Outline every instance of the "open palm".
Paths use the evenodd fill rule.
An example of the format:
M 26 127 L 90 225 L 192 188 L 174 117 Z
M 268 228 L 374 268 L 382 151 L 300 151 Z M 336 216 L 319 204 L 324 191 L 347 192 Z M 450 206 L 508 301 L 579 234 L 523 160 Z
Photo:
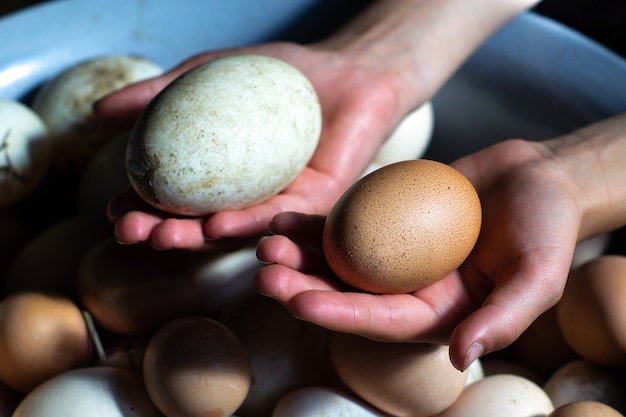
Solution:
M 109 206 L 109 215 L 116 223 L 116 238 L 123 243 L 148 242 L 156 247 L 164 249 L 174 248 L 197 249 L 222 240 L 242 239 L 264 234 L 272 217 L 280 212 L 289 210 L 307 213 L 326 213 L 338 197 L 363 171 L 375 155 L 380 145 L 404 115 L 407 109 L 401 109 L 394 91 L 394 81 L 388 71 L 377 71 L 374 66 L 359 65 L 340 55 L 318 49 L 287 43 L 273 43 L 246 48 L 212 52 L 196 56 L 161 77 L 131 86 L 104 99 L 96 105 L 95 112 L 101 122 L 129 127 L 153 97 L 179 74 L 203 62 L 224 55 L 238 53 L 253 53 L 276 57 L 294 65 L 307 76 L 315 88 L 320 100 L 323 116 L 323 128 L 318 147 L 309 164 L 293 182 L 279 194 L 262 203 L 243 210 L 218 212 L 206 218 L 182 218 L 158 211 L 146 205 L 130 190 L 119 195 Z
M 269 264 L 258 272 L 255 281 L 258 291 L 280 301 L 296 316 L 334 330 L 358 334 L 378 340 L 413 341 L 449 343 L 452 362 L 461 370 L 469 364 L 468 350 L 474 344 L 476 353 L 487 353 L 504 347 L 513 342 L 530 323 L 559 299 L 566 281 L 580 227 L 580 214 L 562 176 L 543 160 L 541 144 L 516 140 L 507 141 L 457 161 L 453 165 L 467 176 L 478 190 L 483 206 L 483 229 L 474 250 L 459 269 L 431 286 L 410 294 L 380 295 L 357 292 L 344 287 L 329 270 L 321 250 L 321 235 L 324 217 L 285 212 L 272 220 L 271 229 L 276 235 L 262 241 L 258 247 L 258 257 Z

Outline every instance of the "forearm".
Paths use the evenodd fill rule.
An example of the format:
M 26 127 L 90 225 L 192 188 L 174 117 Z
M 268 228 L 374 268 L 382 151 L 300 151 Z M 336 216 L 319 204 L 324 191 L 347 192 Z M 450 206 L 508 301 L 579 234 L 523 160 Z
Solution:
M 432 97 L 443 84 L 471 53 L 502 25 L 518 14 L 536 4 L 540 0 L 381 0 L 374 2 L 371 6 L 331 37 L 318 44 L 322 47 L 335 50 L 366 66 L 383 66 L 394 73 L 402 105 L 407 110 L 413 109 Z
M 564 136 L 544 142 L 550 153 L 549 157 L 568 178 L 571 190 L 580 202 L 582 220 L 579 235 L 580 240 L 600 233 L 607 232 L 626 225 L 626 113 L 614 117 L 591 125 Z

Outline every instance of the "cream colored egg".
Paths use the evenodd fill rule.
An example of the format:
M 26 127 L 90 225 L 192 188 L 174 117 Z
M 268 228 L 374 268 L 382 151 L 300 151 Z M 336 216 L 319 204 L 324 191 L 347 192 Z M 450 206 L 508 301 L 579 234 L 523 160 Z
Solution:
M 358 336 L 341 333 L 336 333 L 331 345 L 331 356 L 335 370 L 344 383 L 358 396 L 375 407 L 385 412 L 398 417 L 430 417 L 446 409 L 456 400 L 464 389 L 468 373 L 459 371 L 450 364 L 448 346 L 429 344 L 380 342 Z
M 317 145 L 321 128 L 321 111 L 316 92 L 305 76 L 293 67 L 278 59 L 254 55 L 238 55 L 215 59 L 196 67 L 181 76 L 155 97 L 137 123 L 130 138 L 127 155 L 127 168 L 131 184 L 142 198 L 159 209 L 183 215 L 204 215 L 223 210 L 244 208 L 263 201 L 284 189 L 306 166 Z
M 43 120 L 50 132 L 53 143 L 53 165 L 65 170 L 82 170 L 94 154 L 109 137 L 109 133 L 95 123 L 92 108 L 93 104 L 102 97 L 133 83 L 159 75 L 163 72 L 162 68 L 154 62 L 144 57 L 125 55 L 107 55 L 74 64 L 56 76 L 39 91 L 34 100 L 33 107 Z
M 329 265 L 338 277 L 351 286 L 367 292 L 380 293 L 404 293 L 418 290 L 434 283 L 453 271 L 467 258 L 478 238 L 482 220 L 482 211 L 478 194 L 468 179 L 452 167 L 437 161 L 421 159 L 404 161 L 384 166 L 357 181 L 338 200 L 327 217 L 323 233 L 323 251 Z
M 482 359 L 479 358 L 470 364 L 467 370 L 467 374 L 466 385 L 468 385 L 481 379 L 485 377 L 485 371 L 482 363 Z
M 550 399 L 540 386 L 521 376 L 509 374 L 499 374 L 488 376 L 467 386 L 457 400 L 451 406 L 436 417 L 545 417 L 553 411 L 554 407 Z
M 65 372 L 47 381 L 28 394 L 19 405 L 12 417 L 157 417 L 161 416 L 147 394 L 141 376 L 128 370 L 111 367 L 87 367 L 80 369 Z
M 417 159 L 422 157 L 428 146 L 432 137 L 434 126 L 434 114 L 433 107 L 431 102 L 427 102 L 410 113 L 401 121 L 393 132 L 381 147 L 373 161 L 381 166 L 409 159 Z
M 543 387 L 556 407 L 572 402 L 581 401 L 595 401 L 607 404 L 623 412 L 626 411 L 626 399 L 622 382 L 611 369 L 579 359 L 565 364 L 552 374 Z
M 330 361 L 330 343 L 333 332 L 293 317 L 288 310 L 274 300 L 251 291 L 225 307 L 219 315 L 218 320 L 229 328 L 241 341 L 248 353 L 252 377 L 249 393 L 238 411 L 244 417 L 267 417 L 281 398 L 293 390 L 305 386 L 340 385 Z
M 626 365 L 626 304 L 623 296 L 626 292 L 626 256 L 614 255 L 605 255 L 594 259 L 574 269 L 570 274 L 562 297 L 556 306 L 557 322 L 564 339 L 571 348 L 580 356 L 592 362 L 604 365 Z
M 318 417 L 322 416 L 327 417 L 388 417 L 388 415 L 377 410 L 369 405 L 354 397 L 336 389 L 316 386 L 317 387 L 306 387 L 294 390 L 280 399 L 273 411 L 271 417 Z
M 44 178 L 49 168 L 52 148 L 47 129 L 42 119 L 33 111 L 25 105 L 16 101 L 0 98 L 0 207 L 6 207 L 20 201 L 34 191 Z

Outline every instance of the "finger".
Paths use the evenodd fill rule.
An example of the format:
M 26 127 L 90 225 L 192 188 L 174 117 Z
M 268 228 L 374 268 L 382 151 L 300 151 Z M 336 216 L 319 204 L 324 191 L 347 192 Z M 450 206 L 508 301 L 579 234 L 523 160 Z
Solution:
M 293 212 L 284 212 L 276 215 L 269 224 L 269 229 L 271 233 L 284 235 L 300 245 L 321 246 L 322 236 L 325 219 L 325 216 L 317 215 L 310 215 Z
M 465 369 L 479 357 L 491 352 L 499 350 L 509 345 L 517 339 L 537 317 L 555 304 L 561 296 L 567 277 L 568 266 L 558 265 L 553 270 L 543 271 L 535 269 L 521 270 L 509 279 L 501 281 L 487 298 L 481 307 L 470 315 L 459 324 L 453 332 L 450 341 L 450 357 L 454 366 L 461 370 Z M 546 265 L 556 265 L 552 262 Z
M 134 211 L 130 211 L 118 219 L 114 227 L 115 238 L 119 243 L 126 244 L 134 244 L 149 241 L 153 230 L 156 225 L 163 221 L 162 216 L 148 212 Z
M 174 249 L 188 249 L 193 250 L 204 249 L 207 245 L 203 230 L 203 219 L 197 218 L 185 219 L 171 218 L 167 218 L 154 224 L 151 232 L 149 236 L 150 242 L 154 248 L 163 250 Z
M 280 264 L 306 274 L 312 274 L 328 276 L 332 276 L 332 273 L 326 262 L 322 251 L 318 248 L 299 246 L 285 236 L 279 235 L 264 238 L 257 244 L 257 258 L 263 262 Z
M 215 213 L 207 222 L 205 226 L 205 233 L 208 237 L 213 238 L 253 236 L 268 234 L 270 221 L 279 213 L 290 210 L 306 209 L 306 203 L 304 199 L 297 195 L 285 194 L 279 194 L 262 203 L 243 210 L 225 211 Z
M 133 84 L 110 94 L 97 101 L 93 106 L 93 111 L 96 118 L 100 123 L 105 124 L 109 127 L 114 127 L 122 129 L 128 129 L 132 128 L 137 119 L 151 100 L 173 79 L 174 74 L 169 73 L 162 76 Z
M 343 285 L 338 281 L 318 276 L 304 274 L 298 271 L 279 264 L 275 264 L 262 267 L 256 272 L 254 279 L 254 284 L 258 292 L 262 294 L 275 299 L 285 306 L 288 306 L 293 297 L 300 293 L 313 290 L 330 291 L 332 290 L 337 291 L 345 289 Z
M 355 292 L 341 292 L 316 289 L 301 292 L 294 296 L 288 304 L 289 308 L 293 315 L 300 318 L 331 330 L 355 334 L 378 340 L 404 342 L 410 341 L 431 342 L 444 342 L 439 337 L 437 316 L 430 307 L 419 299 L 409 294 L 380 295 Z

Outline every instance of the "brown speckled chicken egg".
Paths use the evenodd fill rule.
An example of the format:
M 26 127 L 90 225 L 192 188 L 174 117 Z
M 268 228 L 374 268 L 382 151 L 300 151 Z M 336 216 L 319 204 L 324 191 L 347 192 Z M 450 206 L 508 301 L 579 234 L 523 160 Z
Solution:
M 338 277 L 349 285 L 364 291 L 375 293 L 403 293 L 415 291 L 432 284 L 456 269 L 467 257 L 477 241 L 482 221 L 482 211 L 478 194 L 467 178 L 451 166 L 437 161 L 420 159 L 404 161 L 385 166 L 360 179 L 342 195 L 329 214 L 325 224 L 323 236 L 323 249 L 327 262 Z

